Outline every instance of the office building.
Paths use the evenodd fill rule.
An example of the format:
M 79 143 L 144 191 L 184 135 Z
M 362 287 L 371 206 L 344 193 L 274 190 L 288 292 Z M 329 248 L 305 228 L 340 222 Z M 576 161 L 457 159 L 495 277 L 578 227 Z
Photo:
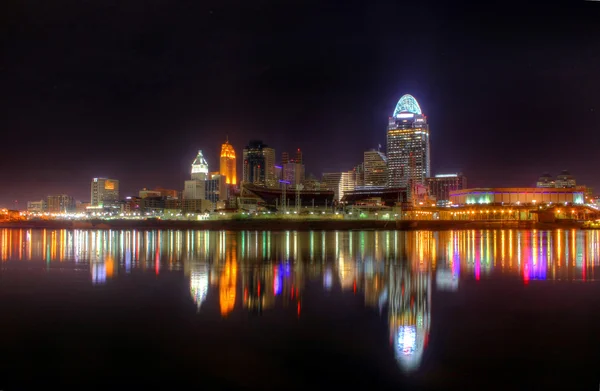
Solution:
M 355 173 L 352 169 L 352 171 L 343 172 L 325 173 L 323 175 L 323 182 L 326 184 L 327 188 L 334 191 L 334 199 L 339 202 L 343 197 L 345 192 L 349 191 L 353 191 L 355 188 Z
M 243 175 L 242 179 L 244 183 L 251 183 L 253 184 L 264 185 L 266 180 L 266 173 L 265 166 L 266 168 L 265 155 L 263 149 L 268 147 L 260 140 L 253 140 L 243 149 Z
M 212 175 L 211 178 L 206 181 L 206 199 L 212 202 L 215 206 L 220 201 L 225 201 L 229 198 L 229 193 L 228 191 L 230 187 L 226 182 L 226 176 L 220 175 Z
M 426 118 L 423 114 L 415 98 L 408 94 L 401 97 L 397 104 L 392 116 L 389 117 L 387 135 L 387 150 L 388 186 L 392 188 L 407 188 L 411 179 L 416 183 L 425 184 L 425 178 L 430 177 L 430 154 L 429 129 Z
M 555 188 L 556 186 L 555 182 L 551 175 L 548 173 L 544 173 L 538 180 L 536 184 L 536 187 L 541 188 Z
M 259 140 L 253 140 L 243 149 L 243 182 L 250 183 L 275 188 L 279 186 L 275 163 L 275 149 L 269 147 Z
M 206 181 L 208 178 L 208 164 L 202 153 L 201 149 L 191 166 L 191 180 L 186 180 L 184 184 L 183 199 L 189 200 L 206 199 Z
M 439 174 L 434 177 L 426 178 L 426 185 L 430 196 L 434 198 L 438 202 L 446 202 L 450 200 L 450 192 L 453 191 L 461 190 L 467 187 L 467 181 L 465 176 L 461 174 Z
M 275 188 L 279 186 L 278 178 L 277 178 L 275 166 L 275 161 L 276 157 L 275 153 L 275 149 L 265 146 L 263 149 L 263 153 L 265 164 L 265 183 L 267 187 Z
M 42 213 L 46 211 L 46 200 L 41 200 L 37 201 L 28 201 L 27 204 L 27 211 L 33 213 Z
M 219 169 L 220 174 L 225 178 L 227 184 L 236 185 L 237 183 L 236 158 L 235 150 L 231 144 L 227 140 L 222 146 L 221 150 L 220 159 L 220 165 Z
M 372 149 L 364 152 L 363 170 L 364 169 L 363 175 L 364 187 L 385 187 L 388 181 L 387 166 L 388 163 L 385 154 L 378 150 Z
M 354 167 L 355 177 L 355 187 L 358 188 L 363 188 L 365 185 L 364 164 L 364 160 L 363 162 Z M 387 169 L 386 167 L 386 171 L 387 173 Z
M 191 180 L 200 180 L 202 181 L 208 179 L 208 164 L 201 150 L 199 150 L 197 156 L 193 162 L 191 166 Z
M 576 180 L 568 171 L 564 170 L 556 177 L 555 186 L 557 188 L 572 188 L 576 187 Z
M 156 197 L 162 197 L 162 193 L 160 191 L 156 190 L 150 190 L 146 188 L 143 188 L 143 189 L 139 191 L 139 198 Z
M 46 210 L 50 213 L 71 213 L 75 211 L 75 200 L 70 196 L 63 194 L 57 195 L 51 195 L 47 196 L 46 206 Z
M 91 207 L 115 206 L 119 201 L 119 181 L 115 179 L 101 178 L 94 178 L 91 184 Z

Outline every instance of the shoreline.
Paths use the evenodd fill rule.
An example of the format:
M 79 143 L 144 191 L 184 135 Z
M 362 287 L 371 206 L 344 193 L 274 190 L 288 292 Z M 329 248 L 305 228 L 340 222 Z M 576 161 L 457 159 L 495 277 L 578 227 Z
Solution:
M 226 220 L 183 221 L 177 220 L 82 220 L 74 221 L 66 220 L 10 222 L 0 223 L 0 228 L 31 229 L 97 229 L 120 230 L 134 229 L 139 230 L 159 230 L 163 229 L 186 230 L 241 231 L 309 231 L 392 230 L 408 231 L 421 230 L 443 231 L 448 230 L 493 229 L 537 229 L 544 230 L 567 229 L 583 229 L 583 224 L 574 222 L 558 223 L 527 221 L 466 221 L 432 220 L 317 220 L 267 219 L 233 219 Z

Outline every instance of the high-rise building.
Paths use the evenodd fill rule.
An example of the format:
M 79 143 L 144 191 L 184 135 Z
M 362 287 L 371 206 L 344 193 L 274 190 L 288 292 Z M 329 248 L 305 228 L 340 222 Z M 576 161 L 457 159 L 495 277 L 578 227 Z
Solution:
M 282 164 L 285 164 L 289 162 L 289 156 L 288 152 L 283 152 L 282 155 Z
M 47 207 L 46 200 L 40 200 L 38 201 L 28 201 L 27 204 L 27 210 L 28 212 L 41 213 L 46 211 Z
M 268 187 L 275 188 L 279 186 L 277 175 L 276 176 L 275 161 L 276 157 L 274 148 L 264 147 L 263 149 L 263 153 L 265 161 L 265 183 Z
M 357 188 L 361 188 L 365 186 L 365 181 L 364 162 L 361 163 L 354 167 L 355 177 L 355 187 Z
M 429 129 L 426 118 L 423 114 L 415 98 L 408 94 L 401 97 L 397 104 L 392 116 L 389 118 L 387 134 L 388 186 L 392 188 L 398 188 L 407 187 L 411 178 L 414 183 L 425 184 L 425 178 L 430 177 L 430 154 Z
M 437 202 L 445 202 L 450 200 L 450 191 L 461 190 L 467 188 L 467 178 L 461 174 L 439 174 L 434 177 L 426 178 L 426 183 L 430 196 L 435 197 Z
M 216 205 L 218 201 L 223 201 L 227 200 L 229 196 L 228 191 L 230 187 L 226 184 L 226 177 L 222 175 L 212 175 L 211 178 L 206 181 L 206 198 Z
M 576 187 L 576 181 L 574 177 L 567 170 L 563 170 L 557 177 L 555 183 L 555 187 L 558 188 L 572 188 Z
M 235 151 L 232 145 L 227 141 L 222 145 L 220 159 L 220 174 L 224 176 L 227 184 L 236 185 L 237 183 L 236 162 L 236 158 Z
M 46 210 L 50 213 L 69 213 L 75 211 L 75 201 L 72 197 L 65 194 L 60 194 L 58 195 L 51 195 L 47 196 L 46 206 Z
M 387 157 L 380 151 L 373 149 L 364 152 L 364 160 L 363 164 L 364 170 L 364 187 L 385 187 L 388 181 L 387 174 Z
M 541 188 L 552 188 L 556 187 L 555 182 L 551 175 L 548 173 L 544 173 L 538 180 L 536 184 L 536 187 Z
M 301 151 L 299 147 L 296 152 L 296 157 L 295 159 L 296 163 L 303 164 L 303 156 Z
M 260 140 L 253 140 L 243 149 L 243 182 L 248 183 L 252 183 L 261 185 L 270 184 L 275 180 L 275 150 L 266 145 Z
M 343 197 L 345 192 L 355 190 L 355 173 L 352 169 L 352 171 L 343 172 L 325 173 L 323 175 L 323 181 L 326 185 L 329 190 L 333 190 L 335 195 L 334 198 L 335 200 L 340 201 Z
M 305 168 L 303 164 L 297 162 L 297 161 L 292 160 L 287 163 L 283 165 L 283 179 L 289 183 L 290 188 L 296 188 L 304 182 L 305 176 Z
M 186 180 L 184 184 L 183 199 L 186 200 L 191 200 L 206 199 L 206 181 L 208 178 L 208 164 L 200 149 L 198 154 L 191 166 L 191 180 Z
M 114 179 L 102 178 L 94 178 L 91 183 L 91 207 L 98 207 L 116 205 L 119 200 L 119 181 Z
M 191 180 L 204 180 L 208 179 L 208 164 L 200 149 L 197 156 L 193 162 L 191 166 Z

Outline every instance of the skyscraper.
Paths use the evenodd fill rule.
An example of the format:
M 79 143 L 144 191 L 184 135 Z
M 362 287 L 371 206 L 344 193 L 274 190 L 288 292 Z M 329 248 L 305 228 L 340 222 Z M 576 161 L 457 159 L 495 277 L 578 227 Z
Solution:
M 109 206 L 115 204 L 119 201 L 119 181 L 114 179 L 102 178 L 94 178 L 91 183 L 91 206 L 96 207 Z
M 227 184 L 237 185 L 236 164 L 236 158 L 235 151 L 232 145 L 227 140 L 222 146 L 220 158 L 220 173 L 225 179 Z
M 430 177 L 430 156 L 429 129 L 426 118 L 423 114 L 416 100 L 413 96 L 406 94 L 400 98 L 392 115 L 389 119 L 387 132 L 388 186 L 392 188 L 408 187 L 410 182 L 417 184 L 425 184 L 425 178 Z
M 193 162 L 191 166 L 191 178 L 197 180 L 206 180 L 208 177 L 208 164 L 200 149 L 197 156 Z
M 265 185 L 265 184 L 269 185 L 276 179 L 275 170 L 275 150 L 266 145 L 260 140 L 253 140 L 243 149 L 243 182 Z
M 186 180 L 184 184 L 183 199 L 186 200 L 199 200 L 206 199 L 206 181 L 208 178 L 208 164 L 200 149 L 197 156 L 191 165 L 191 180 Z
M 388 181 L 387 166 L 387 157 L 380 151 L 373 149 L 364 152 L 364 160 L 363 164 L 364 174 L 364 187 L 385 187 Z

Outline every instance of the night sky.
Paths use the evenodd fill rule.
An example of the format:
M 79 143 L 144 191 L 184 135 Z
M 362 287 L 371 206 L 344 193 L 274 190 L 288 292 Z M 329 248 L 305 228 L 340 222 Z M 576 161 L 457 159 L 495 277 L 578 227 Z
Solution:
M 202 148 L 212 170 L 217 170 L 220 145 L 228 135 L 239 156 L 250 139 L 261 139 L 278 153 L 303 149 L 308 173 L 348 170 L 360 162 L 364 150 L 384 143 L 387 120 L 401 94 L 414 94 L 431 124 L 432 174 L 461 171 L 468 177 L 470 186 L 532 186 L 542 173 L 569 169 L 579 182 L 600 190 L 598 170 L 600 159 L 600 2 L 571 1 L 525 5 L 520 2 L 409 2 L 304 0 L 300 1 L 98 0 L 7 0 L 0 5 L 0 127 L 2 138 L 0 158 L 0 206 L 12 206 L 16 198 L 20 207 L 53 193 L 66 193 L 89 202 L 89 182 L 95 176 L 109 176 L 121 180 L 121 196 L 136 195 L 139 188 L 160 186 L 181 189 L 197 150 Z

